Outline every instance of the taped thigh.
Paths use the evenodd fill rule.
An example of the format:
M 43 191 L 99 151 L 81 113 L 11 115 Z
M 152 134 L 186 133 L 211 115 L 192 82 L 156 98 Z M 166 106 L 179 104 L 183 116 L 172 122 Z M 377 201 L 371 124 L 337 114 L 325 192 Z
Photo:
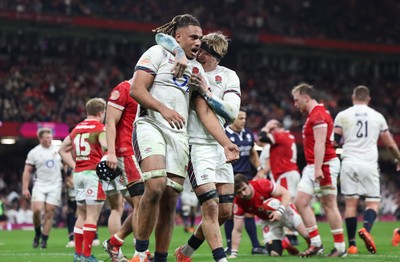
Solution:
M 167 178 L 167 183 L 166 185 L 173 188 L 173 189 L 179 193 L 181 193 L 183 190 L 183 186 L 177 182 L 176 182 L 173 180 L 169 178 Z
M 219 199 L 219 197 L 218 193 L 216 189 L 213 189 L 209 191 L 204 193 L 199 196 L 198 197 L 200 204 L 201 205 L 205 202 L 211 199 Z

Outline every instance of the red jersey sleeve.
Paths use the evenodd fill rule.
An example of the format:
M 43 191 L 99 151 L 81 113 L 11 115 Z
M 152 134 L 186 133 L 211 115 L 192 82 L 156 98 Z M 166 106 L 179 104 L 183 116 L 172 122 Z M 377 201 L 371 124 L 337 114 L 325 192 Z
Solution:
M 109 105 L 122 111 L 124 110 L 127 104 L 130 97 L 129 91 L 130 89 L 130 85 L 128 81 L 124 81 L 117 85 L 112 91 L 108 99 L 108 103 Z

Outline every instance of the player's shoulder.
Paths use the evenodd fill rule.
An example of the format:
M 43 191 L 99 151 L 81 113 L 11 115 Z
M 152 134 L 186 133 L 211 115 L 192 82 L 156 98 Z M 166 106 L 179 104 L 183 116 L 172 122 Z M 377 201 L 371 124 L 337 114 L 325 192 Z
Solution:
M 41 151 L 42 149 L 43 151 L 43 146 L 42 148 L 41 144 L 39 144 L 37 145 L 29 151 L 29 154 L 34 154 Z

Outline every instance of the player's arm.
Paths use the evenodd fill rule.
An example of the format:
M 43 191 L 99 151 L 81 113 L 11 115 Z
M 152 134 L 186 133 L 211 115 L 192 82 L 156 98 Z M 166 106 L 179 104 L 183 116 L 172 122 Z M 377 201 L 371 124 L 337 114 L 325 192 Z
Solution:
M 58 151 L 64 163 L 68 165 L 70 168 L 75 169 L 75 164 L 76 164 L 73 158 L 71 153 L 73 146 L 70 136 L 67 136 L 62 143 L 60 147 L 59 151 Z
M 189 85 L 195 87 L 202 97 L 206 100 L 209 105 L 216 113 L 222 117 L 228 122 L 233 122 L 238 115 L 240 107 L 240 97 L 237 93 L 231 92 L 233 93 L 226 93 L 223 100 L 214 95 L 213 94 L 208 87 L 207 82 L 202 74 L 192 74 L 192 75 L 189 81 Z
M 130 95 L 143 107 L 160 113 L 167 122 L 169 123 L 172 128 L 176 127 L 180 129 L 184 126 L 185 120 L 180 114 L 173 110 L 169 108 L 156 99 L 150 94 L 149 89 L 153 82 L 155 77 L 151 74 L 142 70 L 136 70 L 133 76 L 133 81 L 130 88 Z
M 334 134 L 334 138 L 335 146 L 340 146 L 342 141 L 343 131 L 341 127 L 337 126 L 335 126 L 333 130 Z
M 243 227 L 244 217 L 242 216 L 234 216 L 234 226 L 232 232 L 231 254 L 229 258 L 236 258 L 238 255 L 238 251 L 241 239 L 242 231 Z
M 99 135 L 99 142 L 101 146 L 103 153 L 106 152 L 108 147 L 107 148 L 106 132 L 101 132 Z
M 112 169 L 116 169 L 118 160 L 117 161 L 115 146 L 115 142 L 117 134 L 116 133 L 116 126 L 118 123 L 122 115 L 123 111 L 120 110 L 110 105 L 107 105 L 106 122 L 106 137 L 108 152 L 106 164 Z
M 29 190 L 30 178 L 31 174 L 33 171 L 33 166 L 29 164 L 25 164 L 25 165 L 22 177 L 22 194 L 28 199 L 32 198 L 31 197 Z
M 389 151 L 394 158 L 397 166 L 396 170 L 400 171 L 400 152 L 398 147 L 391 134 L 389 130 L 384 130 L 386 131 L 381 132 L 380 136 L 382 140 L 383 143 Z
M 270 218 L 271 223 L 273 221 L 280 220 L 284 213 L 290 201 L 291 197 L 290 192 L 286 189 L 280 185 L 276 184 L 275 187 L 275 188 L 271 194 L 271 196 L 276 197 L 280 197 L 281 199 L 281 205 L 276 211 L 272 212 L 272 213 L 269 218 Z
M 193 103 L 198 117 L 203 125 L 208 131 L 216 140 L 220 145 L 224 147 L 225 155 L 228 163 L 229 162 L 239 159 L 239 150 L 237 146 L 226 136 L 226 134 L 214 112 L 213 112 L 205 101 L 200 96 L 195 96 L 193 99 Z
M 178 78 L 183 76 L 183 74 L 188 64 L 188 60 L 186 56 L 184 51 L 173 37 L 169 35 L 162 33 L 157 33 L 155 37 L 156 43 L 171 53 L 175 55 L 175 63 L 172 69 L 172 74 L 173 72 L 174 76 Z
M 328 127 L 324 125 L 322 127 L 322 125 L 313 128 L 313 133 L 315 142 L 314 146 L 314 150 L 315 180 L 318 182 L 322 179 L 324 178 L 322 170 L 322 168 L 325 152 L 325 145 Z
M 249 159 L 251 163 L 257 170 L 257 172 L 254 178 L 255 180 L 265 178 L 266 176 L 264 172 L 264 171 L 261 166 L 259 157 L 258 153 L 255 148 L 254 146 L 253 146 L 250 152 L 250 154 Z

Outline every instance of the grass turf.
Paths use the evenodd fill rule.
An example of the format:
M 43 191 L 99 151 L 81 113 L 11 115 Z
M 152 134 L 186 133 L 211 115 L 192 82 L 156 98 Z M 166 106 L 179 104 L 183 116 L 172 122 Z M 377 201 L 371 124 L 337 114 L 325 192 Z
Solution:
M 60 261 L 73 261 L 73 254 L 74 250 L 70 248 L 65 248 L 67 241 L 67 230 L 64 228 L 52 230 L 48 243 L 47 250 L 35 249 L 31 247 L 34 231 L 0 231 L 0 261 L 17 262 L 22 261 L 27 262 Z M 350 255 L 344 259 L 347 261 L 366 261 L 371 262 L 380 261 L 400 261 L 400 247 L 392 247 L 391 242 L 392 232 L 394 228 L 399 227 L 400 223 L 392 222 L 378 222 L 374 225 L 372 233 L 377 247 L 377 254 L 369 254 L 364 245 L 363 241 L 357 237 L 359 254 L 355 255 Z M 246 261 L 250 261 L 254 262 L 261 261 L 301 261 L 301 258 L 290 256 L 285 250 L 282 257 L 273 258 L 262 255 L 250 255 L 251 245 L 246 233 L 243 233 L 242 239 L 239 251 L 239 258 L 232 260 L 237 262 Z M 170 248 L 168 261 L 174 261 L 173 252 L 176 247 L 185 243 L 191 234 L 184 233 L 182 226 L 176 226 Z M 325 248 L 325 253 L 328 253 L 333 247 L 333 242 L 327 223 L 319 223 L 319 227 L 321 235 Z M 193 261 L 213 261 L 208 245 L 205 242 L 202 247 L 196 252 Z M 106 260 L 108 257 L 101 247 L 93 247 L 93 254 L 100 260 Z M 129 259 L 133 252 L 133 246 L 131 238 L 126 240 L 123 250 Z M 334 261 L 340 258 L 313 257 L 308 259 L 314 261 Z M 99 238 L 103 240 L 108 237 L 108 233 L 107 228 L 99 228 Z M 299 249 L 302 250 L 306 248 L 305 242 L 301 238 Z M 151 239 L 151 250 L 154 250 L 154 239 Z M 259 238 L 261 241 L 261 230 L 259 230 Z

